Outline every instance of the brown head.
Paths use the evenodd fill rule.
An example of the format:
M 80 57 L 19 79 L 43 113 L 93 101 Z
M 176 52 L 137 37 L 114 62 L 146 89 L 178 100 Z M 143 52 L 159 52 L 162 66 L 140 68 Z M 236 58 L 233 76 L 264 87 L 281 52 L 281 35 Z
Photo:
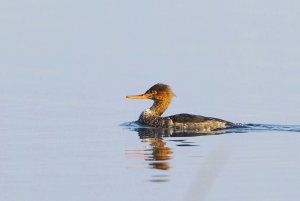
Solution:
M 133 99 L 149 99 L 154 100 L 154 105 L 149 109 L 151 109 L 157 112 L 158 115 L 160 115 L 165 111 L 175 95 L 171 89 L 171 87 L 165 84 L 159 83 L 157 84 L 156 84 L 149 89 L 143 94 L 139 95 L 134 95 L 126 96 L 126 98 Z
M 169 86 L 165 84 L 159 83 L 157 84 L 156 84 L 149 89 L 143 94 L 139 95 L 132 95 L 126 96 L 126 98 L 133 99 L 151 99 L 155 101 L 163 101 L 167 99 L 169 100 L 173 100 L 172 99 L 175 95 Z

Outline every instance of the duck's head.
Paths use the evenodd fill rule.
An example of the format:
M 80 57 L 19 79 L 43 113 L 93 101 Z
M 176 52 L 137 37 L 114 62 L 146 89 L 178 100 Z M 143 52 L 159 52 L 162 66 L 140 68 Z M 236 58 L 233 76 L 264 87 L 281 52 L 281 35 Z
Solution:
M 150 99 L 156 101 L 167 101 L 165 100 L 171 101 L 172 99 L 175 95 L 172 90 L 170 86 L 169 86 L 165 84 L 160 83 L 156 84 L 149 89 L 143 94 L 139 95 L 134 95 L 126 96 L 126 98 L 133 99 Z

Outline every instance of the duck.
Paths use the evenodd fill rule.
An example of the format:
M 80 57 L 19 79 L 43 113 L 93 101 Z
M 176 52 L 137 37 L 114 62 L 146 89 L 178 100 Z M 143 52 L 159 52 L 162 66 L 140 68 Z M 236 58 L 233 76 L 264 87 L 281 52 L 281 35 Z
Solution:
M 221 129 L 231 128 L 237 126 L 237 124 L 221 119 L 211 117 L 207 117 L 203 116 L 184 113 L 168 116 L 162 116 L 167 109 L 171 103 L 173 98 L 175 95 L 170 86 L 166 84 L 161 83 L 157 83 L 150 88 L 144 93 L 139 95 L 129 95 L 125 98 L 132 99 L 149 99 L 154 101 L 152 106 L 141 113 L 137 122 L 139 124 L 143 126 L 158 128 L 170 129 L 177 130 L 184 130 L 182 131 L 190 130 L 204 132 L 208 132 L 215 131 Z

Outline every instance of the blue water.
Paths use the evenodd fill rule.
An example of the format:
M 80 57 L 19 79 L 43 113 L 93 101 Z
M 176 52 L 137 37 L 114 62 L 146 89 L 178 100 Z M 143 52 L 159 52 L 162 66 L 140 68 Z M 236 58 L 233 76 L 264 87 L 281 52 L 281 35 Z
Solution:
M 153 128 L 141 125 L 138 122 L 135 121 L 131 122 L 124 123 L 120 125 L 129 130 L 135 131 L 139 133 L 139 136 L 151 136 L 155 137 L 158 136 L 165 137 L 163 136 L 174 137 L 181 137 L 196 136 L 209 135 L 235 133 L 242 133 L 262 131 L 268 132 L 279 131 L 300 132 L 300 126 L 298 125 L 286 125 L 264 124 L 253 124 L 249 123 L 245 124 L 239 123 L 238 122 L 237 127 L 217 130 L 215 131 L 207 132 L 203 132 L 195 130 L 175 130 L 171 129 Z
M 210 133 L 201 133 L 193 131 L 178 132 L 168 131 L 170 129 L 162 129 L 143 127 L 133 122 L 122 124 L 123 129 L 128 130 L 128 134 L 138 138 L 144 144 L 144 148 L 127 150 L 126 153 L 129 159 L 144 161 L 145 175 L 140 178 L 143 182 L 158 183 L 160 191 L 153 190 L 154 194 L 164 197 L 177 196 L 173 199 L 184 200 L 206 200 L 234 199 L 238 200 L 248 196 L 247 200 L 252 200 L 261 197 L 267 198 L 273 200 L 291 199 L 298 194 L 295 187 L 281 185 L 287 182 L 299 185 L 298 169 L 299 167 L 299 157 L 297 153 L 299 143 L 299 135 L 300 127 L 296 125 L 247 124 L 243 124 L 243 126 L 238 128 L 226 129 Z M 170 190 L 179 185 L 175 192 Z M 147 195 L 147 199 L 153 199 L 154 197 Z M 166 192 L 172 192 L 172 195 L 166 195 Z M 151 187 L 149 184 L 143 184 L 146 186 Z M 256 194 L 247 195 L 251 192 Z M 191 183 L 186 180 L 193 180 Z M 232 194 L 227 193 L 235 191 Z
M 84 1 L 54 0 L 32 1 L 11 0 L 1 1 L 0 26 L 0 201 L 78 201 L 161 200 L 184 201 L 200 200 L 215 201 L 223 200 L 240 201 L 267 200 L 276 201 L 297 200 L 300 196 L 300 137 L 299 132 L 300 108 L 299 77 L 300 73 L 299 40 L 300 30 L 298 1 L 266 1 L 256 0 L 245 2 L 233 1 L 138 1 L 134 0 L 122 1 Z M 177 95 L 164 115 L 184 113 L 215 117 L 233 122 L 252 122 L 244 127 L 219 131 L 213 135 L 186 132 L 180 133 L 139 127 L 130 123 L 123 126 L 119 124 L 135 121 L 143 110 L 151 106 L 152 102 L 148 100 L 127 100 L 126 95 L 142 93 L 158 82 L 169 84 Z

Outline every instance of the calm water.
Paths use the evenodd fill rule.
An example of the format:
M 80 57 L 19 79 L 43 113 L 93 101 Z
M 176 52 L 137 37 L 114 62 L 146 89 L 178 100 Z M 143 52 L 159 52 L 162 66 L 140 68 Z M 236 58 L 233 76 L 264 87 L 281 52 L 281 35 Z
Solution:
M 0 200 L 9 201 L 64 201 L 103 200 L 107 201 L 130 200 L 169 200 L 180 201 L 201 200 L 216 201 L 223 200 L 276 201 L 295 200 L 300 197 L 300 138 L 299 131 L 300 109 L 299 76 L 300 72 L 299 41 L 300 30 L 299 21 L 299 3 L 292 1 L 255 1 L 240 3 L 236 1 L 217 2 L 195 1 L 176 2 L 172 1 L 75 1 L 70 6 L 70 1 L 28 1 L 11 0 L 2 2 L 0 21 Z M 189 113 L 215 117 L 238 123 L 252 124 L 252 128 L 230 131 L 225 134 L 200 136 L 195 134 L 171 135 L 147 129 L 140 129 L 129 123 L 136 120 L 142 110 L 150 106 L 152 101 L 126 100 L 125 95 L 142 93 L 158 81 L 170 84 L 177 96 L 165 114 Z

